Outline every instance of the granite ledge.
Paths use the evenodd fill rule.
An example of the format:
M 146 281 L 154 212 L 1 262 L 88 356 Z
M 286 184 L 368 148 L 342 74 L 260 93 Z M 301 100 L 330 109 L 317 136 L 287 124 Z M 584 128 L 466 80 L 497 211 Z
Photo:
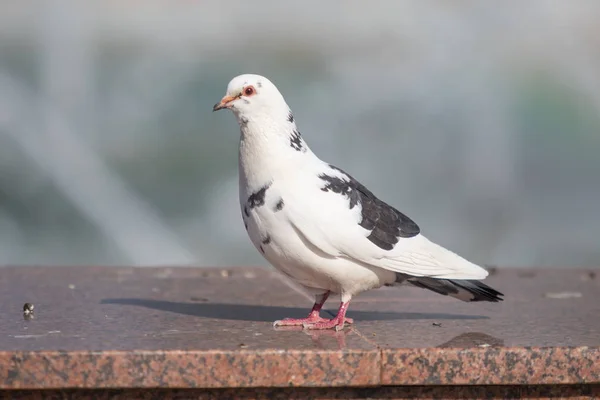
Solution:
M 294 351 L 273 350 L 241 351 L 133 351 L 121 352 L 115 351 L 93 352 L 78 351 L 70 352 L 34 352 L 0 353 L 0 389 L 129 388 L 204 388 L 267 387 L 372 386 L 380 384 L 380 353 L 376 351 Z
M 522 348 L 492 349 L 404 349 L 373 351 L 289 351 L 273 350 L 251 351 L 201 351 L 59 352 L 0 352 L 0 389 L 133 388 L 226 388 L 291 387 L 356 387 L 390 385 L 412 386 L 427 385 L 539 385 L 600 384 L 600 348 Z
M 386 349 L 382 351 L 381 384 L 386 385 L 531 385 L 600 383 L 600 348 L 581 347 L 511 348 L 490 347 L 482 348 L 458 349 L 454 348 L 442 349 Z M 405 365 L 412 366 L 405 369 Z
M 357 323 L 341 332 L 275 331 L 271 323 L 275 318 L 303 316 L 311 305 L 309 300 L 293 290 L 277 274 L 266 268 L 226 268 L 0 267 L 0 390 L 131 389 L 164 389 L 286 388 L 293 387 L 318 388 L 463 385 L 472 386 L 580 385 L 597 388 L 600 383 L 600 282 L 594 270 L 496 269 L 485 282 L 506 293 L 506 301 L 499 304 L 466 304 L 418 289 L 383 288 L 357 297 L 348 313 Z M 23 303 L 35 303 L 35 318 L 24 318 Z

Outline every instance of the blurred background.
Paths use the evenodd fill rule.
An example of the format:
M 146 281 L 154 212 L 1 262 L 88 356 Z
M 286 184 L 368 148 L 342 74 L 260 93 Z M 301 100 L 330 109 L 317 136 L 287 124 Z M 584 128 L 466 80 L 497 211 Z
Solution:
M 177 265 L 220 266 L 266 264 L 248 240 L 241 220 L 237 194 L 237 151 L 239 131 L 233 115 L 210 112 L 214 103 L 221 99 L 231 78 L 244 72 L 268 76 L 284 94 L 308 143 L 320 157 L 345 169 L 383 198 L 416 220 L 427 236 L 479 264 L 507 266 L 599 266 L 600 257 L 600 2 L 518 1 L 490 2 L 466 1 L 296 2 L 231 0 L 227 2 L 175 1 L 136 1 L 26 0 L 2 3 L 0 10 L 0 265 Z

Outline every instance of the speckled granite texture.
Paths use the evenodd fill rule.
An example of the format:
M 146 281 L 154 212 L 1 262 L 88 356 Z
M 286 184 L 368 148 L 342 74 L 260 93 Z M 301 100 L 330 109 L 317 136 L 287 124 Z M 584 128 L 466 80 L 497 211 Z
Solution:
M 448 349 L 439 350 L 434 353 L 429 349 L 410 350 L 400 349 L 383 349 L 381 383 L 385 385 L 424 385 L 448 385 L 452 384 L 467 385 L 495 385 L 593 383 L 600 382 L 600 349 L 584 347 L 564 348 L 494 348 Z M 406 364 L 412 366 L 405 369 Z
M 369 386 L 379 384 L 380 355 L 377 351 L 365 352 L 353 350 L 341 351 L 320 351 L 250 350 L 229 351 L 225 350 L 203 351 L 159 351 L 47 352 L 5 353 L 0 356 L 0 370 L 4 388 L 47 388 L 80 387 L 91 388 L 122 387 L 146 388 L 159 387 L 192 388 L 322 386 Z
M 125 390 L 134 398 L 156 398 L 158 392 L 144 389 L 174 388 L 159 398 L 215 398 L 220 392 L 227 398 L 367 398 L 407 398 L 418 396 L 460 398 L 460 393 L 472 393 L 468 397 L 505 398 L 525 389 L 530 398 L 554 397 L 585 398 L 598 394 L 600 372 L 600 279 L 593 270 L 528 270 L 498 269 L 485 282 L 506 293 L 506 301 L 500 304 L 464 303 L 416 288 L 385 288 L 363 294 L 352 303 L 349 314 L 357 324 L 341 332 L 309 332 L 273 329 L 271 321 L 285 317 L 300 317 L 307 313 L 312 303 L 271 270 L 260 268 L 207 269 L 181 268 L 133 268 L 71 267 L 39 268 L 0 268 L 0 389 L 48 389 L 47 395 L 61 396 L 71 389 L 121 389 L 113 392 L 77 391 L 78 396 L 124 396 Z M 22 314 L 26 301 L 35 305 L 33 318 Z M 11 399 L 28 393 L 42 396 L 42 392 L 10 391 Z M 220 388 L 264 388 L 221 392 Z M 390 389 L 380 385 L 414 386 Z M 329 309 L 335 309 L 338 300 L 332 299 Z M 211 391 L 187 391 L 181 389 L 215 389 Z M 367 389 L 348 389 L 343 387 L 371 387 Z M 302 391 L 306 397 L 293 397 Z

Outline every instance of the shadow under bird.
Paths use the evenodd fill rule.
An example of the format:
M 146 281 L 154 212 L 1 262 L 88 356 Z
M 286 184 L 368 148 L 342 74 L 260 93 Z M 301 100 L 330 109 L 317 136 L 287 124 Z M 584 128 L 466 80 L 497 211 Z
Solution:
M 239 149 L 239 198 L 244 225 L 253 244 L 276 269 L 304 287 L 315 296 L 314 306 L 306 318 L 296 319 L 289 318 L 273 322 L 275 326 L 302 326 L 307 329 L 341 329 L 353 320 L 345 316 L 352 297 L 364 291 L 384 286 L 410 284 L 465 301 L 501 301 L 503 294 L 479 281 L 489 275 L 485 269 L 430 241 L 420 233 L 420 228 L 413 220 L 380 199 L 346 172 L 320 159 L 311 151 L 298 129 L 294 116 L 282 95 L 273 83 L 263 76 L 247 74 L 234 77 L 228 85 L 226 95 L 212 110 L 230 109 L 236 117 L 241 131 Z M 337 314 L 333 319 L 320 318 L 320 310 L 331 293 L 341 295 L 341 303 Z

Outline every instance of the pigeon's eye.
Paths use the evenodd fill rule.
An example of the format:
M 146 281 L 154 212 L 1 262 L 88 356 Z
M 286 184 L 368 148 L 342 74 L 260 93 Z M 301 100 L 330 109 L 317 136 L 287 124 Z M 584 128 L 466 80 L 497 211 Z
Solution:
M 254 87 L 253 86 L 249 86 L 244 89 L 244 94 L 247 96 L 251 96 L 255 94 L 256 92 Z

